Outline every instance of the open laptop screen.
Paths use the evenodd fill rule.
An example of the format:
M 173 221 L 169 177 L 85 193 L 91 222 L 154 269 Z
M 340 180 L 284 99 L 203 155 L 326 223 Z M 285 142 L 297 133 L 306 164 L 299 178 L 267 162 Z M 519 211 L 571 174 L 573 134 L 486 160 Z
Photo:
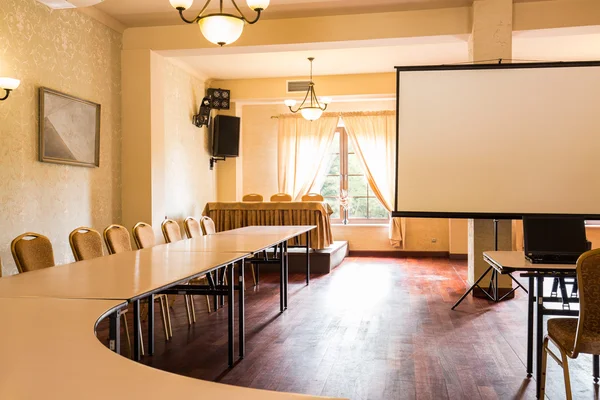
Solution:
M 587 245 L 585 227 L 585 223 L 584 219 L 566 218 L 523 217 L 524 231 L 524 242 L 526 254 L 534 253 L 551 254 L 583 254 L 587 249 Z

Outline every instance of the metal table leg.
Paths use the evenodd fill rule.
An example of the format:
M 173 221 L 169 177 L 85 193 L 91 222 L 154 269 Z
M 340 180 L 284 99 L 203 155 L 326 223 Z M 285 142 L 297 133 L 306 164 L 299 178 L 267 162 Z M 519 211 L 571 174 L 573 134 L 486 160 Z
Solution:
M 310 232 L 307 232 L 306 235 L 306 284 L 309 285 L 310 281 Z
M 279 243 L 280 249 L 280 310 L 282 313 L 285 309 L 284 297 L 285 295 L 284 280 L 285 270 L 284 263 L 285 265 L 284 254 L 284 250 L 283 252 L 284 247 L 283 243 Z
M 593 371 L 594 383 L 597 383 L 599 379 L 600 371 L 599 365 L 600 363 L 600 356 L 598 355 L 593 355 Z
M 109 346 L 110 350 L 114 351 L 115 353 L 120 354 L 120 313 L 121 315 L 120 309 L 110 314 L 109 319 L 110 326 L 109 327 Z
M 284 305 L 285 309 L 287 309 L 288 303 L 288 293 L 289 271 L 289 267 L 288 246 L 288 241 L 284 242 L 284 276 Z
M 533 351 L 534 319 L 534 307 L 535 297 L 534 290 L 535 278 L 529 276 L 528 305 L 528 314 L 527 337 L 527 377 L 530 378 L 532 377 L 533 369 Z
M 133 333 L 133 358 L 136 362 L 141 360 L 140 343 L 141 340 L 140 335 L 140 300 L 134 300 L 133 303 L 133 328 L 134 332 Z
M 239 355 L 240 359 L 244 358 L 245 352 L 245 289 L 244 278 L 245 266 L 243 258 L 239 264 L 239 294 L 238 292 L 239 299 L 238 310 L 239 318 L 238 316 L 239 342 Z
M 234 362 L 234 269 L 232 264 L 228 269 L 228 310 L 228 361 L 229 367 L 232 367 Z
M 543 340 L 543 318 L 544 314 L 543 295 L 543 285 L 544 277 L 537 277 L 537 300 L 536 321 L 537 325 L 536 330 L 536 397 L 539 398 L 540 388 L 541 371 L 541 367 Z
M 153 355 L 155 350 L 155 346 L 154 313 L 154 294 L 151 294 L 148 298 L 148 311 L 147 328 L 148 334 L 147 332 L 148 340 L 147 349 L 149 355 Z M 168 308 L 168 303 L 167 306 Z

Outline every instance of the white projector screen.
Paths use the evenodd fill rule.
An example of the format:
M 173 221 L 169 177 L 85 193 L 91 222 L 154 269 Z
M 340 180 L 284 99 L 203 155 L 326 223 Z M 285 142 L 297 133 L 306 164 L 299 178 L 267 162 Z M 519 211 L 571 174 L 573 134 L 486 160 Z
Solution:
M 467 67 L 468 69 L 441 67 L 418 70 L 414 67 L 398 68 L 398 131 L 396 215 L 447 216 L 488 214 L 501 216 L 531 214 L 574 214 L 600 217 L 600 63 L 581 63 L 533 64 Z

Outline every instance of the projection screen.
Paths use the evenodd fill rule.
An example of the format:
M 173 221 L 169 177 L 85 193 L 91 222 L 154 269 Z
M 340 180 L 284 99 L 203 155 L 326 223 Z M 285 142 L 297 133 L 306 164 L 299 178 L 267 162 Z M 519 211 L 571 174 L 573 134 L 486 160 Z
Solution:
M 600 62 L 554 63 L 412 67 L 397 67 L 398 81 L 397 106 L 397 180 L 395 216 L 411 216 L 515 218 L 525 214 L 576 214 L 600 220 Z

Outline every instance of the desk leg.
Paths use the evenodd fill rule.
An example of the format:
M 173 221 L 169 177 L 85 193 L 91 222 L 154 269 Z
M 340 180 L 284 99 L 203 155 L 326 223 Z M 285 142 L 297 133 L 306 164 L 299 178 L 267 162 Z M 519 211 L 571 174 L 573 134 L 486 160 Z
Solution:
M 284 244 L 285 254 L 285 265 L 284 286 L 285 291 L 284 304 L 286 310 L 288 306 L 288 294 L 289 272 L 289 262 L 288 247 L 288 243 L 287 240 Z
M 239 356 L 241 360 L 245 354 L 245 285 L 244 280 L 245 266 L 243 258 L 239 264 L 239 294 L 238 292 L 239 300 L 238 310 L 239 318 L 238 316 L 239 334 Z
M 228 361 L 229 367 L 232 367 L 234 362 L 234 266 L 233 264 L 229 266 L 227 271 L 228 275 Z
M 285 309 L 284 297 L 285 295 L 284 280 L 285 270 L 284 247 L 283 243 L 279 243 L 280 251 L 280 312 L 283 312 Z
M 120 316 L 121 314 L 120 309 L 110 314 L 109 319 L 110 326 L 109 327 L 109 346 L 110 350 L 114 351 L 115 353 L 120 354 Z
M 307 232 L 306 235 L 306 284 L 309 285 L 310 283 L 310 232 Z
M 533 332 L 534 324 L 534 307 L 535 297 L 534 288 L 535 278 L 529 276 L 528 305 L 528 314 L 527 337 L 527 377 L 530 378 L 532 377 L 533 369 L 533 340 L 534 330 Z
M 227 271 L 231 268 L 235 268 L 233 264 L 228 266 L 224 269 L 222 269 L 221 276 L 221 284 L 223 284 L 225 280 L 226 274 L 227 274 L 232 271 Z M 220 296 L 220 306 L 223 307 L 224 307 L 225 303 L 225 296 L 221 295 L 223 296 Z M 229 283 L 229 276 L 227 276 L 228 281 Z
M 544 314 L 543 295 L 543 285 L 544 277 L 537 277 L 537 305 L 536 316 L 537 320 L 536 335 L 536 397 L 540 398 L 539 397 L 540 389 L 541 369 L 541 365 L 543 346 L 543 318 Z
M 221 285 L 221 283 L 219 279 L 219 269 L 218 269 L 214 271 L 215 282 L 217 286 L 220 285 Z M 220 296 L 216 295 L 214 297 L 214 309 L 216 312 L 219 308 L 219 297 Z
M 134 361 L 140 361 L 141 359 L 140 344 L 141 340 L 140 335 L 140 300 L 134 300 L 133 303 L 133 331 L 134 329 L 133 338 L 133 357 Z
M 154 325 L 155 325 L 154 320 L 155 311 L 154 306 L 154 294 L 151 294 L 148 298 L 148 320 L 147 318 L 148 353 L 149 355 L 153 355 L 155 350 L 155 342 L 154 338 L 155 334 Z M 168 302 L 167 305 L 168 308 Z
M 599 363 L 600 365 L 600 356 L 598 355 L 593 355 L 593 371 L 594 383 L 598 383 L 600 372 Z

